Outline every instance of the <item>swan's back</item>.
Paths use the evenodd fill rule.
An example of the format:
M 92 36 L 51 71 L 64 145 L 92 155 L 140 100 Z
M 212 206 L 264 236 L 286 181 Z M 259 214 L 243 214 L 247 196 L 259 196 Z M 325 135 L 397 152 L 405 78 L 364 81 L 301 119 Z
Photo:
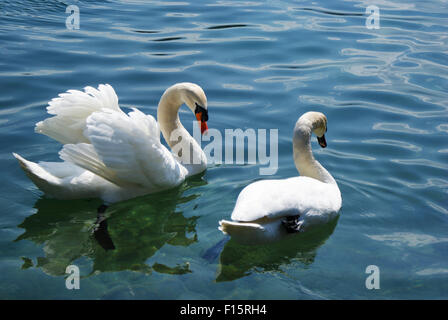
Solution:
M 282 180 L 264 180 L 258 181 L 249 185 L 243 189 L 238 198 L 232 216 L 232 220 L 245 222 L 252 221 L 256 221 L 260 219 L 275 219 L 287 216 L 301 215 L 310 218 L 329 220 L 335 216 L 339 210 L 342 202 L 340 192 L 336 184 L 324 183 L 320 181 L 309 177 L 300 176 Z

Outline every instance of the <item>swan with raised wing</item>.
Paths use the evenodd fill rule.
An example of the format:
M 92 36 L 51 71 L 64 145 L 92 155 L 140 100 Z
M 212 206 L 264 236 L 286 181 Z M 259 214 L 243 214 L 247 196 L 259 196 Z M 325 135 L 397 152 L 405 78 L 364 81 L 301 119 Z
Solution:
M 296 123 L 293 135 L 293 153 L 295 165 L 301 176 L 280 180 L 260 180 L 245 187 L 239 195 L 231 216 L 232 221 L 223 220 L 219 222 L 219 228 L 223 233 L 228 234 L 240 242 L 247 243 L 255 243 L 275 241 L 291 233 L 299 233 L 307 230 L 314 226 L 328 222 L 338 215 L 342 202 L 340 191 L 335 180 L 331 175 L 313 156 L 310 141 L 312 133 L 316 135 L 320 146 L 324 148 L 327 146 L 325 135 L 327 128 L 327 119 L 325 115 L 319 112 L 307 112 L 300 117 Z
M 203 134 L 207 129 L 208 112 L 206 95 L 200 86 L 192 83 L 178 83 L 168 88 L 161 97 L 157 112 L 158 123 L 151 115 L 146 115 L 135 108 L 127 114 L 120 109 L 116 93 L 110 85 L 99 85 L 98 89 L 87 87 L 83 91 L 69 90 L 50 101 L 46 111 L 53 116 L 36 124 L 35 131 L 48 136 L 62 143 L 64 148 L 58 153 L 63 162 L 31 162 L 14 153 L 22 168 L 35 185 L 48 196 L 60 199 L 102 198 L 107 204 L 175 187 L 182 183 L 186 178 L 204 171 L 207 165 L 206 156 L 197 142 L 181 124 L 178 114 L 179 108 L 185 103 L 194 114 Z M 171 153 L 160 141 L 160 130 L 172 151 Z

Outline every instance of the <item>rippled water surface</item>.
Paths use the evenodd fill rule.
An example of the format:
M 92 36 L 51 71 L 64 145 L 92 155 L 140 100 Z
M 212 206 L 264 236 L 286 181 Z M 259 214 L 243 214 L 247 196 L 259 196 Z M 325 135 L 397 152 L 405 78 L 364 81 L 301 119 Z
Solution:
M 380 9 L 380 29 L 367 29 L 365 9 L 372 1 L 191 1 L 166 2 L 126 1 L 69 1 L 5 0 L 0 2 L 0 202 L 0 298 L 209 299 L 323 299 L 448 298 L 448 143 L 448 3 L 444 1 L 376 1 Z M 106 82 L 114 86 L 123 108 L 135 106 L 155 116 L 158 101 L 165 88 L 182 80 L 201 84 L 209 100 L 209 127 L 223 131 L 227 128 L 278 129 L 279 170 L 271 177 L 259 176 L 260 165 L 210 165 L 205 175 L 191 179 L 177 189 L 116 204 L 108 210 L 107 231 L 115 249 L 106 251 L 107 236 L 93 237 L 92 229 L 101 200 L 59 201 L 46 198 L 26 177 L 10 152 L 16 152 L 33 161 L 58 161 L 59 143 L 33 132 L 35 123 L 46 117 L 46 103 L 60 92 Z M 320 149 L 313 139 L 316 158 L 334 175 L 342 192 L 343 206 L 339 219 L 313 235 L 301 239 L 263 246 L 244 246 L 229 240 L 216 228 L 220 219 L 229 218 L 237 196 L 245 185 L 262 178 L 286 178 L 297 174 L 292 158 L 292 129 L 299 115 L 310 110 L 322 111 L 328 116 L 327 149 Z M 81 290 L 65 289 L 65 267 L 73 263 L 81 268 Z M 80 30 L 68 30 L 65 25 L 66 7 L 74 3 L 80 10 Z M 380 267 L 381 289 L 366 290 L 367 265 Z M 193 115 L 184 107 L 181 119 L 192 129 Z

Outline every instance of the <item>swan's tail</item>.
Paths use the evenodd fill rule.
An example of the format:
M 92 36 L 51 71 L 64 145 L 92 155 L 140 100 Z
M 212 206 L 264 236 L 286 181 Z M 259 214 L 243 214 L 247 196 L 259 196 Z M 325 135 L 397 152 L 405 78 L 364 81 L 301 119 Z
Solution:
M 72 199 L 93 197 L 97 197 L 98 185 L 99 181 L 92 182 L 91 178 L 76 179 L 84 174 L 85 170 L 75 164 L 68 162 L 43 162 L 35 163 L 27 160 L 15 153 L 12 154 L 18 161 L 21 167 L 26 174 L 35 185 L 48 196 L 60 199 Z
M 218 229 L 222 231 L 224 233 L 230 235 L 235 235 L 248 232 L 251 231 L 261 231 L 265 229 L 259 224 L 255 223 L 239 222 L 233 221 L 221 220 L 220 222 L 219 220 L 219 225 Z
M 281 219 L 272 219 L 270 220 L 260 220 L 249 222 L 243 222 L 223 220 L 219 221 L 219 229 L 224 233 L 229 235 L 238 242 L 244 244 L 263 244 L 268 243 L 282 239 L 284 236 L 288 235 L 285 228 L 282 226 Z
M 268 236 L 265 228 L 261 224 L 250 222 L 240 222 L 234 221 L 220 220 L 218 229 L 220 230 L 225 234 L 227 234 L 240 243 L 249 244 L 264 242 L 267 240 L 266 236 Z
M 21 167 L 27 175 L 39 189 L 49 195 L 55 195 L 60 187 L 61 183 L 61 179 L 57 177 L 50 173 L 38 164 L 27 160 L 15 153 L 12 154 L 18 161 Z

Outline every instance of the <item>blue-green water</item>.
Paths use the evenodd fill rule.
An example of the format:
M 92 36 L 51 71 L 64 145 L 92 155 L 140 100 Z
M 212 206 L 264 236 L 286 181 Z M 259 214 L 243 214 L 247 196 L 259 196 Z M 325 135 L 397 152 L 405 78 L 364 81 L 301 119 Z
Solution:
M 367 29 L 365 10 L 372 1 L 275 1 L 265 2 L 217 1 L 168 2 L 124 1 L 70 1 L 4 0 L 0 2 L 0 206 L 0 298 L 53 299 L 101 298 L 162 299 L 331 299 L 448 298 L 448 144 L 448 5 L 446 1 L 380 2 L 380 29 Z M 209 127 L 223 131 L 227 128 L 278 128 L 279 171 L 272 177 L 259 176 L 260 165 L 210 165 L 206 173 L 171 191 L 115 204 L 108 211 L 107 229 L 116 249 L 106 251 L 91 233 L 100 200 L 61 201 L 46 199 L 21 170 L 10 152 L 16 152 L 33 161 L 58 161 L 59 143 L 33 132 L 35 123 L 46 117 L 45 104 L 60 92 L 106 82 L 114 86 L 123 107 L 138 106 L 143 112 L 155 115 L 158 101 L 165 88 L 181 80 L 201 84 L 209 100 Z M 342 191 L 343 205 L 339 219 L 313 235 L 286 242 L 256 247 L 243 246 L 228 240 L 217 228 L 219 219 L 229 218 L 238 193 L 249 183 L 262 178 L 286 178 L 297 174 L 292 158 L 291 134 L 297 117 L 310 109 L 326 113 L 329 123 L 326 149 L 320 149 L 313 139 L 316 158 L 334 175 Z M 81 290 L 65 289 L 65 267 L 71 264 L 81 267 Z M 74 3 L 80 9 L 80 30 L 66 29 L 66 6 Z M 380 290 L 366 290 L 367 265 L 380 267 Z M 181 117 L 190 130 L 193 116 L 184 108 Z

